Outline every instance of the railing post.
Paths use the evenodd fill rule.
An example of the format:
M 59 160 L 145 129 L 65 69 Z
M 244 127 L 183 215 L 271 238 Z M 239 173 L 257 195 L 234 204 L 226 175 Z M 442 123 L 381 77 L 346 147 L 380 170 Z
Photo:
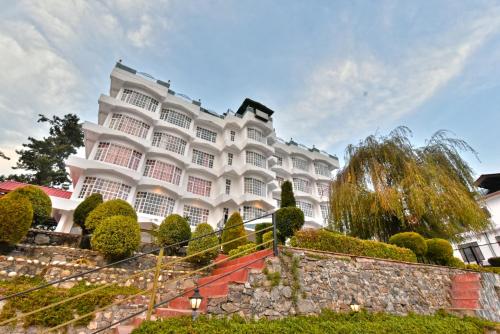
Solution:
M 276 218 L 276 212 L 273 212 L 272 216 L 273 234 L 273 254 L 274 256 L 278 256 L 278 242 L 277 237 Z
M 158 280 L 162 265 L 164 253 L 164 247 L 161 247 L 159 253 L 157 260 L 156 268 L 154 277 L 152 290 L 146 318 L 147 321 L 149 321 L 151 317 L 155 303 L 157 288 L 158 284 Z

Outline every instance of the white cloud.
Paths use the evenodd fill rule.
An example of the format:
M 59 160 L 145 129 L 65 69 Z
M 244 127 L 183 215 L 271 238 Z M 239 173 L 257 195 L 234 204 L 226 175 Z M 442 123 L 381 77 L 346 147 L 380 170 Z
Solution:
M 375 129 L 380 123 L 389 124 L 414 111 L 433 96 L 449 82 L 460 74 L 473 54 L 491 37 L 500 31 L 500 9 L 496 8 L 465 22 L 461 21 L 459 25 L 435 37 L 417 41 L 408 46 L 406 56 L 390 63 L 376 57 L 372 54 L 364 52 L 346 59 L 333 59 L 318 66 L 305 82 L 305 89 L 293 99 L 290 108 L 292 117 L 287 120 L 289 125 L 282 128 L 306 134 L 311 142 L 322 143 L 318 146 L 325 149 L 341 141 L 352 138 L 358 132 Z

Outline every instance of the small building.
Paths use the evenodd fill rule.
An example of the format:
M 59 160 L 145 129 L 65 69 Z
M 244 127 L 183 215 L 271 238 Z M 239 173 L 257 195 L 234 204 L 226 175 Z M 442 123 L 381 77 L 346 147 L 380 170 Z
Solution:
M 491 229 L 478 233 L 466 233 L 462 242 L 454 246 L 454 255 L 460 258 L 466 263 L 475 263 L 483 265 L 488 265 L 488 259 L 492 257 L 500 257 L 500 173 L 494 174 L 483 174 L 475 181 L 475 185 L 480 188 L 484 189 L 484 193 L 480 200 L 480 204 L 487 212 L 490 218 L 492 225 Z

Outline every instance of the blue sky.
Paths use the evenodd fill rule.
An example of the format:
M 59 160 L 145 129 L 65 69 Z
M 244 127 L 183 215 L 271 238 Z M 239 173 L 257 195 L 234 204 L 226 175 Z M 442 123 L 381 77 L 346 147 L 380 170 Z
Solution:
M 173 89 L 203 101 L 201 105 L 220 113 L 237 108 L 245 97 L 253 98 L 275 110 L 275 126 L 279 136 L 322 148 L 342 158 L 346 144 L 357 142 L 371 133 L 385 134 L 398 125 L 407 125 L 413 130 L 415 143 L 419 145 L 435 131 L 446 128 L 466 140 L 477 150 L 481 163 L 470 155 L 465 155 L 477 173 L 500 172 L 499 135 L 500 111 L 500 1 L 243 1 L 165 1 L 117 0 L 87 1 L 0 1 L 0 149 L 12 157 L 12 161 L 0 161 L 0 173 L 8 173 L 16 158 L 13 152 L 30 135 L 39 137 L 47 131 L 36 123 L 37 113 L 62 115 L 69 112 L 77 113 L 82 120 L 96 121 L 99 95 L 109 91 L 109 74 L 116 60 L 123 59 L 124 64 L 163 80 L 171 80 Z

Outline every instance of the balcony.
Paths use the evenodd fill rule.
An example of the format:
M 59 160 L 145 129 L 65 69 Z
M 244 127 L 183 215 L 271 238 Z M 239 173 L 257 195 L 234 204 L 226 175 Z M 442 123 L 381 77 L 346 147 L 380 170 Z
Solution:
M 125 110 L 137 116 L 141 119 L 143 119 L 149 123 L 154 124 L 159 120 L 159 113 L 150 111 L 122 101 L 118 99 L 105 95 L 101 95 L 98 100 L 99 106 L 99 124 L 102 124 L 104 120 L 108 113 L 113 112 L 120 112 L 121 110 Z
M 65 162 L 70 171 L 72 179 L 78 179 L 84 173 L 90 173 L 94 172 L 107 174 L 111 174 L 119 176 L 129 180 L 137 182 L 141 177 L 140 173 L 127 168 L 116 165 L 94 160 L 90 160 L 83 158 L 75 156 L 70 156 Z

